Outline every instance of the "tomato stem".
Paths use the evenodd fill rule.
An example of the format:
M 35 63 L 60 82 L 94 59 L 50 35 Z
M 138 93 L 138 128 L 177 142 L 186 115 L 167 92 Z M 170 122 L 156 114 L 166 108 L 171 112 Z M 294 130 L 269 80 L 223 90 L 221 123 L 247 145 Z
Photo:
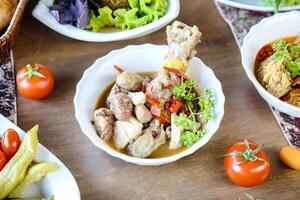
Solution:
M 236 162 L 233 164 L 240 165 L 248 161 L 254 162 L 257 161 L 261 161 L 266 162 L 266 160 L 255 155 L 265 146 L 263 145 L 259 146 L 253 150 L 250 148 L 249 143 L 245 138 L 244 142 L 245 146 L 245 150 L 244 152 L 236 151 L 226 154 L 223 155 L 226 156 L 241 156 L 244 158 L 241 161 L 237 162 Z
M 42 73 L 38 72 L 39 68 L 37 64 L 34 65 L 34 69 L 29 63 L 27 66 L 26 64 L 27 71 L 24 76 L 26 76 L 27 80 L 30 80 L 32 76 L 37 76 L 41 78 L 46 78 Z

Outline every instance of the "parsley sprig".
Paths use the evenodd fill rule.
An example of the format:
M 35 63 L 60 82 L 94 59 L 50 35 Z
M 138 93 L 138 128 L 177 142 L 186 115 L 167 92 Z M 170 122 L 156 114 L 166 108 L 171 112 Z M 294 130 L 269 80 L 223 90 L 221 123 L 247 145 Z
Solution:
M 204 92 L 203 96 L 198 96 L 195 92 L 194 88 L 198 86 L 198 83 L 194 80 L 190 79 L 186 81 L 182 80 L 180 84 L 172 89 L 173 96 L 181 97 L 185 102 L 185 106 L 189 113 L 189 115 L 182 113 L 180 113 L 175 123 L 176 126 L 180 127 L 184 127 L 184 131 L 181 136 L 181 141 L 182 139 L 183 144 L 189 147 L 193 145 L 194 143 L 198 141 L 205 135 L 206 131 L 197 120 L 197 117 L 200 116 L 204 122 L 207 122 L 213 118 L 213 114 L 214 100 L 211 90 L 207 89 Z M 194 108 L 196 103 L 201 110 L 197 113 Z
M 300 75 L 300 43 L 299 43 L 295 45 L 284 40 L 281 39 L 276 41 L 272 44 L 272 48 L 274 51 L 273 57 L 276 59 L 284 59 L 286 68 L 292 77 L 296 77 L 296 76 Z

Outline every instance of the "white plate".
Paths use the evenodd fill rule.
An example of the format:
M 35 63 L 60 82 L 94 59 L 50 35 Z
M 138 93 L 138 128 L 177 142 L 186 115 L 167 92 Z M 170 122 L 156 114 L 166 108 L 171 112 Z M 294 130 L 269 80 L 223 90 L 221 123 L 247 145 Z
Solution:
M 252 27 L 248 33 L 245 37 L 241 49 L 241 54 L 242 64 L 245 70 L 248 77 L 255 87 L 261 96 L 271 105 L 277 109 L 285 113 L 296 117 L 300 117 L 300 108 L 289 104 L 282 101 L 267 91 L 258 81 L 255 76 L 254 71 L 254 65 L 256 56 L 259 50 L 265 45 L 275 40 L 285 37 L 300 34 L 300 11 L 290 11 L 292 12 L 280 13 L 263 19 L 259 23 Z
M 215 0 L 217 1 L 224 4 L 234 7 L 244 9 L 256 11 L 269 12 L 273 12 L 274 10 L 274 8 L 273 7 L 269 7 L 262 4 L 262 1 L 258 0 Z M 279 11 L 287 11 L 300 9 L 300 5 L 296 5 L 294 6 L 284 6 L 280 7 Z
M 57 163 L 60 167 L 59 170 L 44 177 L 38 182 L 29 186 L 24 193 L 24 198 L 48 197 L 54 194 L 55 200 L 80 200 L 80 192 L 77 184 L 72 174 L 62 162 L 54 155 L 43 146 L 40 144 L 38 144 L 37 151 L 33 161 L 42 162 L 48 161 Z M 18 132 L 18 133 L 23 140 L 25 132 L 11 122 L 0 114 L 0 136 L 9 128 L 11 128 Z
M 199 89 L 201 92 L 206 88 L 211 89 L 215 98 L 216 102 L 214 110 L 214 119 L 208 122 L 206 126 L 207 132 L 203 138 L 186 150 L 178 154 L 164 158 L 152 159 L 137 158 L 120 153 L 110 147 L 98 136 L 92 123 L 91 122 L 94 110 L 99 94 L 111 83 L 116 79 L 117 74 L 113 66 L 115 64 L 119 65 L 126 71 L 136 72 L 141 71 L 158 71 L 163 64 L 167 53 L 167 46 L 161 45 L 143 44 L 145 45 L 135 45 L 126 47 L 122 49 L 116 50 L 103 57 L 98 59 L 94 64 L 85 71 L 83 76 L 77 85 L 75 97 L 74 96 L 75 114 L 76 118 L 80 125 L 82 131 L 95 145 L 112 156 L 119 158 L 127 162 L 142 165 L 158 165 L 173 162 L 183 157 L 190 155 L 203 146 L 208 142 L 218 129 L 224 114 L 224 107 L 225 99 L 220 81 L 217 78 L 212 70 L 208 67 L 198 58 L 193 58 L 190 63 L 189 68 L 189 76 L 200 84 Z
M 180 9 L 180 5 L 179 0 L 169 0 L 169 7 L 167 13 L 162 17 L 158 20 L 144 26 L 129 30 L 123 31 L 103 33 L 98 33 L 80 29 L 75 27 L 71 25 L 62 25 L 58 23 L 55 19 L 50 13 L 48 7 L 52 5 L 54 0 L 41 0 L 33 10 L 32 15 L 41 22 L 50 28 L 59 33 L 68 37 L 79 40 L 93 42 L 104 42 L 131 39 L 149 34 L 158 30 L 162 28 L 168 24 L 172 21 L 178 16 Z

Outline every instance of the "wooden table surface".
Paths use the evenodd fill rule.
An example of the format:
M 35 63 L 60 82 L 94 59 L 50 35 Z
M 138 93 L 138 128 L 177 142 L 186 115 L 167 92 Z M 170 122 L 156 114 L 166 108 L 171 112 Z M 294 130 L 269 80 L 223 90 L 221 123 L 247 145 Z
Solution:
M 166 37 L 164 29 L 147 36 L 132 40 L 126 41 L 103 43 L 92 43 L 77 41 L 63 36 L 51 30 L 36 20 L 31 15 L 31 11 L 36 1 L 32 1 L 28 7 L 15 45 L 15 63 L 18 68 L 25 64 L 39 62 L 51 67 L 56 78 L 56 88 L 50 97 L 42 101 L 31 101 L 18 95 L 18 125 L 25 130 L 36 124 L 40 125 L 40 142 L 60 158 L 73 173 L 78 183 L 83 200 L 115 200 L 168 199 L 172 200 L 187 199 L 223 199 L 228 200 L 241 198 L 245 192 L 265 200 L 272 199 L 298 199 L 300 194 L 300 176 L 298 172 L 290 170 L 279 162 L 279 151 L 282 146 L 287 144 L 268 106 L 260 96 L 247 78 L 241 66 L 239 50 L 228 27 L 219 15 L 212 0 L 182 0 L 181 11 L 178 19 L 186 23 L 198 25 L 203 34 L 203 43 L 197 47 L 199 57 L 212 68 L 222 83 L 226 98 L 225 115 L 220 128 L 210 142 L 192 155 L 170 164 L 156 167 L 137 166 L 112 157 L 94 146 L 81 131 L 74 115 L 73 99 L 76 85 L 83 73 L 96 59 L 105 55 L 112 50 L 122 48 L 128 45 L 148 43 L 166 44 Z M 265 183 L 257 187 L 251 188 L 244 188 L 233 185 L 224 174 L 222 153 L 235 142 L 244 138 L 251 139 L 260 144 L 266 144 L 266 149 L 271 159 L 271 175 Z

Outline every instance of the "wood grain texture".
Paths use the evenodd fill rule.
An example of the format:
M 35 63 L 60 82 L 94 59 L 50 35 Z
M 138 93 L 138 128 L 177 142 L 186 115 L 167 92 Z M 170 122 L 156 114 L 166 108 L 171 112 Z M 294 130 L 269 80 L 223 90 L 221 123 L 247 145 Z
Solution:
M 94 146 L 82 133 L 74 116 L 73 98 L 75 93 L 75 87 L 85 70 L 98 58 L 105 55 L 112 50 L 121 48 L 131 44 L 153 43 L 158 44 L 166 44 L 166 38 L 164 29 L 150 35 L 133 40 L 107 43 L 90 43 L 73 40 L 56 33 L 40 23 L 32 17 L 30 13 L 36 1 L 32 1 L 27 9 L 15 46 L 15 61 L 18 68 L 25 64 L 38 62 L 50 66 L 57 80 L 55 90 L 50 97 L 42 101 L 31 101 L 19 96 L 18 101 L 18 118 L 19 126 L 25 130 L 36 124 L 41 125 L 40 142 L 48 148 L 62 160 L 73 173 L 78 182 L 83 200 L 135 200 L 168 199 L 172 200 L 191 199 L 227 200 L 240 198 L 245 192 L 264 199 L 278 199 L 283 200 L 300 198 L 300 177 L 298 172 L 290 170 L 281 164 L 279 160 L 279 150 L 286 142 L 268 106 L 259 95 L 246 76 L 241 65 L 239 50 L 228 27 L 219 15 L 211 0 L 182 0 L 181 14 L 177 19 L 190 24 L 196 24 L 203 33 L 203 43 L 197 48 L 198 56 L 209 66 L 213 69 L 222 83 L 226 98 L 225 115 L 219 130 L 209 143 L 195 153 L 174 163 L 156 167 L 145 167 L 133 165 L 111 157 Z M 229 146 L 235 142 L 245 138 L 251 139 L 261 144 L 266 144 L 266 148 L 271 160 L 271 175 L 265 183 L 255 188 L 243 188 L 233 185 L 226 177 L 223 171 L 223 162 L 222 155 Z

